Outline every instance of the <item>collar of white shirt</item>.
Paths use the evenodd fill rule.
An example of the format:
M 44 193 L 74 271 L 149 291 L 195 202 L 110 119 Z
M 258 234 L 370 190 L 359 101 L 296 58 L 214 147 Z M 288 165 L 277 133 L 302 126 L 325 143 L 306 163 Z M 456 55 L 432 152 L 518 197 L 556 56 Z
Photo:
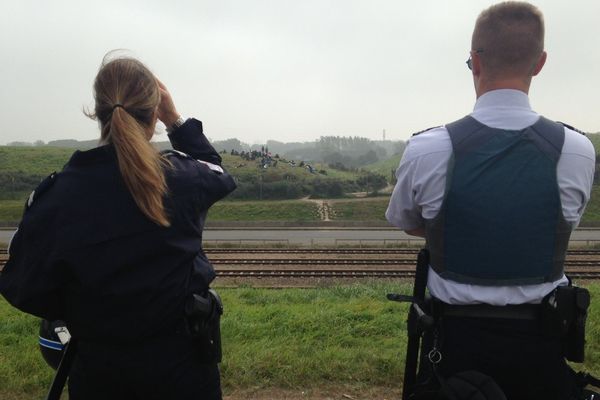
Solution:
M 511 89 L 499 89 L 484 93 L 478 98 L 471 116 L 483 124 L 494 128 L 516 130 L 520 130 L 532 125 L 539 119 L 539 114 L 533 111 L 530 105 L 528 95 L 522 91 Z

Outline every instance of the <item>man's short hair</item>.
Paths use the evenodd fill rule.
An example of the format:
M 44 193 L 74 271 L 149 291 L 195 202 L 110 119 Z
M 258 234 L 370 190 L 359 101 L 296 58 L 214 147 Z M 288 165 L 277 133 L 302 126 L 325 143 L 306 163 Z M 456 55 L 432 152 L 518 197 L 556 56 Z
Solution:
M 507 1 L 492 6 L 481 12 L 476 22 L 472 38 L 472 50 L 477 51 L 481 54 L 481 61 L 482 65 L 490 75 L 514 75 L 531 74 L 537 61 L 544 49 L 544 21 L 542 13 L 537 7 L 525 2 Z

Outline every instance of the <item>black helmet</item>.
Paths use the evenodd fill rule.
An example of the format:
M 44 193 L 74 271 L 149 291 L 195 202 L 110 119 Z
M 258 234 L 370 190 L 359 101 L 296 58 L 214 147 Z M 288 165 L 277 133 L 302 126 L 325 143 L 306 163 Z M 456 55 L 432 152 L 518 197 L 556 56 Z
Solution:
M 39 342 L 40 350 L 44 359 L 49 366 L 56 370 L 58 367 L 63 356 L 65 346 L 59 337 L 56 330 L 62 331 L 66 330 L 66 324 L 60 320 L 50 321 L 42 319 L 40 324 L 39 335 Z

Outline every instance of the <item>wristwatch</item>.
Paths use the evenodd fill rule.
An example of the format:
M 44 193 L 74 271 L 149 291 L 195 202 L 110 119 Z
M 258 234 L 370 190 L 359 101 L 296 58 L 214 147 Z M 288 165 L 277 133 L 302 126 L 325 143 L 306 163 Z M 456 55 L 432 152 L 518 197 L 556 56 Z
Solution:
M 167 132 L 170 133 L 174 131 L 180 127 L 184 124 L 186 120 L 181 116 L 179 116 L 179 117 L 174 123 L 167 127 L 166 128 Z

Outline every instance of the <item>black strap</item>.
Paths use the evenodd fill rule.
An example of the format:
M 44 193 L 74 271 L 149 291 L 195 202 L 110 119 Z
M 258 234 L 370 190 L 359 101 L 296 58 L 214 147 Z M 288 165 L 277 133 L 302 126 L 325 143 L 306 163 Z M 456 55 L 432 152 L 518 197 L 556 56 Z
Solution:
M 486 304 L 462 305 L 451 305 L 442 303 L 440 308 L 442 316 L 448 316 L 474 318 L 493 318 L 504 319 L 527 320 L 538 320 L 541 316 L 541 306 L 538 304 L 526 304 L 516 305 L 494 306 Z
M 402 400 L 408 400 L 414 391 L 416 383 L 418 360 L 422 331 L 419 326 L 419 320 L 421 316 L 419 315 L 420 307 L 424 302 L 429 264 L 429 250 L 423 249 L 418 253 L 415 278 L 415 282 L 413 288 L 413 303 L 410 308 L 407 323 L 408 338 L 402 396 Z
M 70 372 L 71 367 L 77 352 L 77 341 L 71 337 L 71 340 L 66 344 L 65 351 L 58 368 L 47 396 L 45 400 L 59 400 L 60 398 Z

